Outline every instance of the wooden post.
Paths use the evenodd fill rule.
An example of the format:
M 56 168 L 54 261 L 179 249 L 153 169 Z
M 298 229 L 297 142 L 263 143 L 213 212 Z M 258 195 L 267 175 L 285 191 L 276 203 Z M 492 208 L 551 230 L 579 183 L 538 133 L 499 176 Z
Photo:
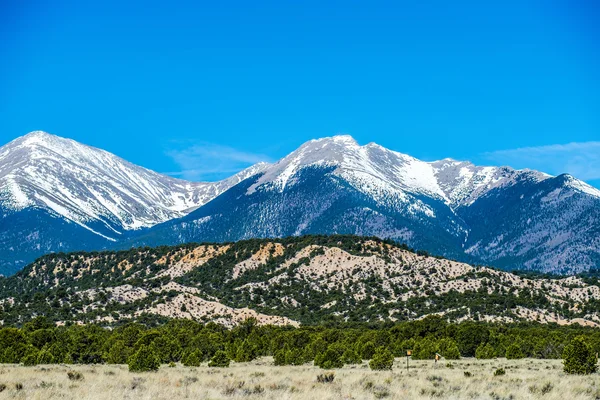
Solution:
M 411 356 L 412 352 L 412 350 L 407 350 L 407 354 L 406 358 L 407 364 L 407 371 L 409 371 L 409 357 Z

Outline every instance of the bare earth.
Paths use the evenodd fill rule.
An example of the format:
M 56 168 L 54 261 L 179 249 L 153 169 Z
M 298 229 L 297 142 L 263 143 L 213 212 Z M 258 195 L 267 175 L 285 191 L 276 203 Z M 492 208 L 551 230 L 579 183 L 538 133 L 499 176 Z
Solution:
M 329 399 L 487 399 L 495 400 L 516 399 L 558 399 L 562 400 L 595 399 L 600 397 L 600 375 L 584 376 L 572 376 L 563 374 L 561 360 L 539 360 L 529 359 L 509 361 L 504 359 L 486 360 L 463 359 L 459 361 L 433 363 L 433 361 L 411 361 L 411 369 L 407 373 L 405 359 L 397 359 L 393 371 L 372 372 L 366 364 L 334 370 L 335 378 L 333 383 L 317 383 L 318 374 L 332 372 L 318 369 L 311 365 L 275 367 L 269 357 L 249 363 L 232 363 L 231 367 L 223 369 L 206 367 L 190 368 L 179 365 L 172 368 L 165 366 L 155 373 L 129 373 L 126 366 L 116 365 L 53 365 L 30 367 L 11 365 L 0 365 L 0 390 L 5 384 L 5 389 L 0 392 L 0 399 L 157 399 L 268 399 L 277 400 L 308 399 L 312 400 Z M 77 371 L 83 374 L 83 380 L 68 380 L 67 371 Z M 503 367 L 507 373 L 503 376 L 494 376 L 494 370 Z M 465 376 L 465 371 L 471 372 L 472 377 Z M 20 382 L 22 389 L 15 388 Z

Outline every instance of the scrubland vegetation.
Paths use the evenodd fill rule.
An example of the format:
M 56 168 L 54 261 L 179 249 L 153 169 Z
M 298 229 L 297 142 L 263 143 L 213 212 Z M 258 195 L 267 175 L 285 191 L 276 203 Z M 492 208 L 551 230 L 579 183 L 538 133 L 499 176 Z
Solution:
M 487 360 L 465 359 L 450 361 L 413 360 L 407 372 L 405 358 L 397 358 L 391 371 L 371 371 L 365 362 L 329 371 L 325 371 L 309 364 L 297 366 L 274 366 L 272 357 L 264 357 L 245 363 L 232 363 L 229 368 L 209 368 L 205 362 L 200 367 L 187 367 L 177 364 L 173 367 L 163 365 L 157 372 L 130 373 L 125 365 L 41 365 L 30 367 L 15 365 L 0 365 L 0 399 L 72 399 L 83 400 L 146 399 L 150 400 L 203 399 L 327 400 L 340 399 L 484 399 L 488 400 L 533 399 L 587 400 L 600 398 L 600 387 L 598 375 L 570 375 L 563 372 L 561 361 L 529 359 L 513 360 L 499 359 Z M 495 375 L 502 368 L 506 373 Z
M 442 315 L 449 321 L 475 320 L 505 322 L 534 321 L 565 325 L 577 323 L 600 327 L 600 283 L 597 271 L 575 277 L 542 276 L 529 273 L 520 275 L 431 256 L 400 244 L 375 238 L 348 236 L 305 236 L 279 239 L 253 239 L 234 243 L 196 244 L 99 252 L 57 253 L 42 257 L 12 277 L 0 278 L 0 320 L 6 325 L 20 325 L 41 314 L 58 323 L 95 323 L 112 327 L 135 321 L 160 324 L 171 318 L 184 318 L 233 326 L 248 317 L 255 317 L 263 324 L 280 324 L 366 323 L 410 321 L 434 314 Z
M 553 359 L 565 358 L 565 371 L 574 374 L 588 374 L 596 371 L 596 355 L 600 347 L 600 330 L 587 327 L 532 324 L 496 324 L 469 322 L 450 324 L 440 317 L 428 317 L 422 320 L 386 325 L 360 326 L 345 325 L 333 327 L 321 326 L 305 326 L 301 327 L 258 325 L 256 320 L 249 319 L 231 329 L 213 323 L 203 324 L 188 320 L 172 320 L 158 327 L 148 327 L 138 322 L 108 329 L 95 325 L 77 325 L 57 327 L 43 317 L 39 317 L 19 328 L 0 328 L 0 362 L 33 366 L 39 364 L 128 364 L 130 372 L 156 371 L 161 365 L 181 362 L 184 366 L 195 367 L 207 362 L 209 367 L 228 367 L 231 361 L 240 363 L 271 355 L 275 366 L 312 364 L 323 369 L 336 369 L 369 361 L 368 366 L 374 370 L 391 370 L 394 357 L 404 357 L 409 349 L 413 360 L 433 360 L 436 356 L 448 360 L 457 360 L 463 357 L 520 359 L 524 358 Z

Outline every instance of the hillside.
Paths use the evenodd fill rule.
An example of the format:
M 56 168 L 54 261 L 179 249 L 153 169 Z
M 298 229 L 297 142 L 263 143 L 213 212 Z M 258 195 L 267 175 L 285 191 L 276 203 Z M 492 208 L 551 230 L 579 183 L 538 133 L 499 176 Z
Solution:
M 261 323 L 284 324 L 309 324 L 328 321 L 348 321 L 363 322 L 415 320 L 431 314 L 442 315 L 449 320 L 526 321 L 555 322 L 559 324 L 577 323 L 594 326 L 600 325 L 600 289 L 597 278 L 526 278 L 510 273 L 415 253 L 406 247 L 378 239 L 350 236 L 302 236 L 275 240 L 259 239 L 220 244 L 191 244 L 168 247 L 142 248 L 116 252 L 62 253 L 44 256 L 13 276 L 0 279 L 0 319 L 6 324 L 19 324 L 38 315 L 45 315 L 58 323 L 98 321 L 109 326 L 133 319 L 185 318 L 233 325 L 249 316 L 257 318 Z

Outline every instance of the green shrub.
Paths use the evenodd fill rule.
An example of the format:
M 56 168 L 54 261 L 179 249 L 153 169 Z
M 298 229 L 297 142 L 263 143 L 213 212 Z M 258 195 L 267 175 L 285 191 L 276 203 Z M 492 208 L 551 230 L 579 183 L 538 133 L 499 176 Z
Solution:
M 414 348 L 413 349 L 412 358 L 416 360 L 430 360 L 434 359 L 436 354 L 439 350 L 438 345 L 433 339 L 426 338 L 415 342 Z
M 373 356 L 375 352 L 376 348 L 374 342 L 370 341 L 363 345 L 361 349 L 360 354 L 363 360 L 370 360 Z
M 158 370 L 160 366 L 160 362 L 158 358 L 154 352 L 149 346 L 145 345 L 141 345 L 137 352 L 132 355 L 128 361 L 129 372 L 143 372 L 154 371 Z
M 182 359 L 182 362 L 184 366 L 193 367 L 197 367 L 201 365 L 203 358 L 201 351 L 197 349 L 196 349 L 186 353 Z
M 345 365 L 346 364 L 359 364 L 362 362 L 362 358 L 354 348 L 348 348 L 342 355 L 342 359 Z
M 376 351 L 373 357 L 369 363 L 369 367 L 373 370 L 391 370 L 394 362 L 394 357 L 390 350 L 386 347 L 379 347 Z
M 494 375 L 495 376 L 502 376 L 506 374 L 506 370 L 505 372 L 504 368 L 499 368 L 495 370 Z
M 235 356 L 233 357 L 236 362 L 248 362 L 253 360 L 257 358 L 259 354 L 257 346 L 253 344 L 246 339 L 238 346 L 235 352 Z
M 105 357 L 107 364 L 123 364 L 127 363 L 127 361 L 130 355 L 130 350 L 125 344 L 124 340 L 118 340 L 114 342 L 114 343 L 106 354 Z
M 287 350 L 285 348 L 276 351 L 273 356 L 274 360 L 274 365 L 277 366 L 281 366 L 286 365 L 286 354 Z
M 495 351 L 493 347 L 488 343 L 484 345 L 482 342 L 477 348 L 475 353 L 475 357 L 478 359 L 490 359 L 495 358 Z
M 290 349 L 292 350 L 287 350 L 285 354 L 285 363 L 288 365 L 300 365 L 304 364 L 305 360 L 304 357 L 304 353 L 302 349 Z
M 225 351 L 220 350 L 218 351 L 217 351 L 208 364 L 209 367 L 229 367 L 230 361 L 230 359 L 225 352 Z
M 326 351 L 315 356 L 314 363 L 315 366 L 319 366 L 320 368 L 325 369 L 342 368 L 344 364 L 344 360 L 342 359 L 342 355 L 338 351 L 330 346 Z
M 455 360 L 460 359 L 460 353 L 457 345 L 455 341 L 449 338 L 439 340 L 438 345 L 439 353 L 445 358 L 451 360 Z
M 563 355 L 564 372 L 571 374 L 590 374 L 597 371 L 597 363 L 596 358 L 591 346 L 586 342 L 584 337 L 580 336 L 575 338 L 564 348 Z
M 513 343 L 507 347 L 505 355 L 507 359 L 520 359 L 525 357 L 521 349 L 520 345 L 516 343 Z
M 53 364 L 55 361 L 54 357 L 51 352 L 45 349 L 43 349 L 38 353 L 37 362 L 39 364 Z
M 38 360 L 39 352 L 34 348 L 30 348 L 27 352 L 23 358 L 21 359 L 21 363 L 25 366 L 33 366 L 38 364 Z

